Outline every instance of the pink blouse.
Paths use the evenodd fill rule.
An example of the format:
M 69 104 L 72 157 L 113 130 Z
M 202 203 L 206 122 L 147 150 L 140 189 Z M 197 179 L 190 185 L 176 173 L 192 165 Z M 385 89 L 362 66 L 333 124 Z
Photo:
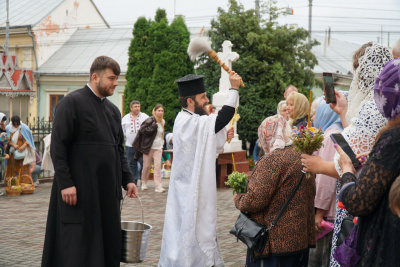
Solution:
M 319 209 L 326 210 L 324 217 L 332 220 L 335 218 L 336 202 L 336 179 L 326 175 L 320 174 L 316 174 L 316 191 L 315 202 L 314 206 Z M 318 155 L 325 161 L 333 162 L 333 160 L 336 150 L 334 147 L 334 144 L 330 137 L 331 134 L 336 133 L 340 133 L 341 131 L 334 129 L 327 129 L 324 134 L 323 147 L 318 151 L 313 154 Z

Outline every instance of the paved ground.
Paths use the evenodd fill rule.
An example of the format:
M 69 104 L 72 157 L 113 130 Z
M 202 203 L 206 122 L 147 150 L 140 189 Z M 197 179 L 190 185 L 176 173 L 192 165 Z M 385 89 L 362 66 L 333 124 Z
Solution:
M 12 267 L 29 266 L 29 267 L 40 266 L 44 237 L 51 183 L 45 183 L 37 187 L 34 195 L 23 195 L 16 197 L 0 196 L 0 266 Z M 239 213 L 235 208 L 233 202 L 232 189 L 218 189 L 218 228 L 219 232 L 218 236 L 222 254 L 227 266 L 244 266 L 246 248 L 244 244 L 240 243 L 236 243 L 236 240 L 229 232 Z M 126 264 L 122 263 L 121 266 L 157 266 L 160 252 L 163 223 L 167 194 L 155 193 L 152 181 L 149 181 L 149 191 L 140 192 L 140 196 L 142 200 L 144 207 L 145 222 L 153 226 L 150 236 L 147 254 L 145 261 L 139 264 Z M 141 214 L 138 200 L 127 199 L 124 204 L 122 214 L 122 220 L 132 221 L 135 220 L 141 220 Z M 168 184 L 168 180 L 164 180 L 164 184 Z M 0 190 L 4 192 L 4 188 L 0 188 Z

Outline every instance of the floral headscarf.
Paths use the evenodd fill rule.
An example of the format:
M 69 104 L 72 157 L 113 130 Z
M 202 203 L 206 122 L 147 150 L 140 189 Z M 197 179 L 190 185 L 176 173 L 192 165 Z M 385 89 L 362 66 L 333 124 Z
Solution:
M 266 153 L 270 153 L 276 149 L 281 149 L 292 144 L 292 141 L 289 136 L 291 135 L 292 130 L 289 124 L 283 116 L 279 115 L 275 115 L 265 119 L 261 124 L 258 129 L 259 143 Z
M 4 132 L 0 134 L 0 141 L 4 143 L 4 144 L 8 143 L 9 139 L 9 138 L 6 132 Z
M 400 112 L 400 93 L 399 89 L 400 85 L 400 57 L 387 63 L 377 79 L 375 85 L 374 90 L 374 94 L 375 102 L 378 108 L 382 115 L 389 119 L 396 117 Z

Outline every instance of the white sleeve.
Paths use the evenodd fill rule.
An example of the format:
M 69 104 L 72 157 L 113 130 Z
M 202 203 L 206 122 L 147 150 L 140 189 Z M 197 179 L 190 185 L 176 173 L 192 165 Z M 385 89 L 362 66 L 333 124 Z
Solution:
M 238 99 L 239 97 L 238 90 L 234 89 L 230 89 L 229 92 L 228 97 L 225 101 L 224 105 L 226 105 L 235 108 L 238 106 Z

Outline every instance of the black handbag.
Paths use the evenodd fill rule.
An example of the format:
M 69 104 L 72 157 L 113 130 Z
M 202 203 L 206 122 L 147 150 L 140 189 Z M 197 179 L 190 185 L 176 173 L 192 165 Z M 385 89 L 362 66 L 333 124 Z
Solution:
M 247 247 L 252 251 L 252 255 L 255 252 L 260 253 L 264 250 L 267 239 L 267 235 L 269 230 L 274 227 L 279 218 L 284 211 L 298 189 L 303 179 L 305 173 L 303 172 L 301 177 L 295 188 L 290 196 L 282 208 L 277 215 L 268 228 L 266 226 L 262 225 L 251 219 L 248 213 L 241 212 L 237 220 L 234 225 L 234 227 L 230 230 L 230 234 L 232 234 L 237 237 L 237 241 L 240 240 L 247 245 Z

